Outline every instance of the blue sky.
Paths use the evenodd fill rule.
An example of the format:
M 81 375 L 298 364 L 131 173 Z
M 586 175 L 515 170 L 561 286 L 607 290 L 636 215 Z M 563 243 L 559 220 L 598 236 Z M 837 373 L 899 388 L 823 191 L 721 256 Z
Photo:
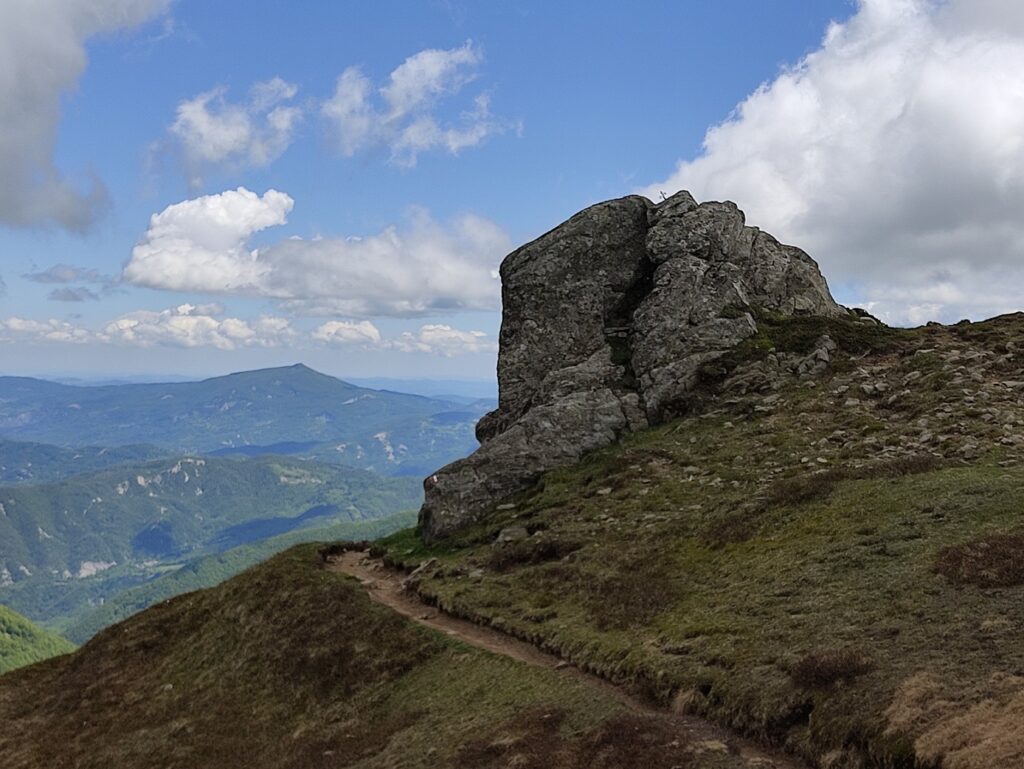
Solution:
M 822 265 L 839 300 L 868 306 L 892 322 L 912 323 L 1017 309 L 1009 283 L 1019 262 L 1020 147 L 1022 16 L 1010 1 L 976 0 L 965 25 L 966 0 L 806 0 L 622 3 L 457 2 L 291 3 L 254 0 L 15 0 L 0 10 L 0 59 L 21 61 L 18 82 L 0 80 L 0 129 L 12 140 L 0 148 L 0 173 L 16 182 L 0 201 L 0 351 L 3 373 L 43 375 L 208 374 L 301 361 L 339 376 L 493 377 L 499 315 L 493 270 L 503 254 L 596 201 L 631 193 L 691 188 L 699 197 L 736 199 L 750 222 L 808 250 Z M 1005 288 L 983 292 L 987 280 Z

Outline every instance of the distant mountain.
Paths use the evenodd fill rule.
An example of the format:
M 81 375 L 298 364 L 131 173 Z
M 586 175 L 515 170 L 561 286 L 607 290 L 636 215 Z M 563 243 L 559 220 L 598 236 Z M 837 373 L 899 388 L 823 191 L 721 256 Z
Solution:
M 0 674 L 48 658 L 73 651 L 74 645 L 62 638 L 47 632 L 36 626 L 24 617 L 5 606 L 0 605 Z
M 420 395 L 442 400 L 449 400 L 455 402 L 470 402 L 478 400 L 489 400 L 496 401 L 498 396 L 498 388 L 496 379 L 482 380 L 405 378 L 382 377 L 352 378 L 345 380 L 361 387 Z
M 63 635 L 75 643 L 84 643 L 101 630 L 157 603 L 184 593 L 213 586 L 262 561 L 297 544 L 316 541 L 365 540 L 386 536 L 415 523 L 416 514 L 414 510 L 375 520 L 339 523 L 321 528 L 306 528 L 237 547 L 227 551 L 190 560 L 179 567 L 145 583 L 118 593 L 98 607 L 86 609 L 77 617 L 58 628 Z
M 251 455 L 280 452 L 275 447 L 303 445 L 311 457 L 390 474 L 424 474 L 475 449 L 474 423 L 493 405 L 489 402 L 455 403 L 435 398 L 358 387 L 299 365 L 240 373 L 197 382 L 75 386 L 22 377 L 0 377 L 0 435 L 9 440 L 43 442 L 71 449 L 85 443 L 119 448 L 144 443 L 172 453 L 206 453 L 229 450 Z
M 418 479 L 388 478 L 356 469 L 271 457 L 240 461 L 220 458 L 183 457 L 130 465 L 121 465 L 47 485 L 0 487 L 0 600 L 36 621 L 48 623 L 79 612 L 187 560 L 298 530 L 348 521 L 370 520 L 417 507 L 423 493 Z
M 134 445 L 110 448 L 92 446 L 74 449 L 39 443 L 12 441 L 0 438 L 0 484 L 52 483 L 80 474 L 94 471 L 119 464 L 152 460 L 166 455 L 165 451 L 151 445 Z

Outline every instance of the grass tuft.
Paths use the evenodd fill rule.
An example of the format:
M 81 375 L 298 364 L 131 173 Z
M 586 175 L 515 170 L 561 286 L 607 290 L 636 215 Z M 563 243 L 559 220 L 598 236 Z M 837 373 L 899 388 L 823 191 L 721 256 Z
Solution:
M 841 649 L 823 649 L 814 651 L 806 655 L 796 662 L 790 670 L 790 675 L 794 683 L 801 688 L 814 689 L 826 689 L 842 681 L 848 681 L 870 672 L 874 666 L 872 661 L 858 650 L 850 648 Z
M 1024 533 L 1016 532 L 985 537 L 962 544 L 946 547 L 940 551 L 935 561 L 934 570 L 956 584 L 968 584 L 986 588 L 1011 587 L 1024 584 Z

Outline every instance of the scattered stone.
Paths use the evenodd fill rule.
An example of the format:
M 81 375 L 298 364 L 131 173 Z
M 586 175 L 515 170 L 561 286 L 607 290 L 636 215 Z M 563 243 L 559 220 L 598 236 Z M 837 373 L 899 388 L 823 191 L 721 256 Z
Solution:
M 510 544 L 528 539 L 529 534 L 526 528 L 522 526 L 510 526 L 501 530 L 495 540 L 494 544 L 498 546 Z
M 402 584 L 404 590 L 408 591 L 412 591 L 416 590 L 428 573 L 438 566 L 438 558 L 431 558 L 421 564 L 406 577 Z

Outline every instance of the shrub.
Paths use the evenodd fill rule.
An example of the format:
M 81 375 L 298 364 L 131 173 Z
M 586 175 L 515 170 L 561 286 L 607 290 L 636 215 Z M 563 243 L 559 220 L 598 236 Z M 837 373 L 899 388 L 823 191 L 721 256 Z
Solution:
M 986 588 L 1015 586 L 1024 584 L 1024 533 L 1018 532 L 992 536 L 945 548 L 938 553 L 933 570 L 958 584 L 970 584 Z
M 827 498 L 841 481 L 900 477 L 929 472 L 940 469 L 944 466 L 944 460 L 929 454 L 917 454 L 904 456 L 889 460 L 875 462 L 859 467 L 836 467 L 825 471 L 779 479 L 769 489 L 767 499 L 768 503 L 773 506 L 796 505 L 814 500 Z
M 560 559 L 581 548 L 581 543 L 575 541 L 546 537 L 531 537 L 522 541 L 496 547 L 491 551 L 486 564 L 495 571 L 507 571 L 519 565 L 537 564 Z
M 829 688 L 840 681 L 850 680 L 868 672 L 873 668 L 873 664 L 869 658 L 854 648 L 816 650 L 804 656 L 789 671 L 793 681 L 798 687 L 813 689 Z

